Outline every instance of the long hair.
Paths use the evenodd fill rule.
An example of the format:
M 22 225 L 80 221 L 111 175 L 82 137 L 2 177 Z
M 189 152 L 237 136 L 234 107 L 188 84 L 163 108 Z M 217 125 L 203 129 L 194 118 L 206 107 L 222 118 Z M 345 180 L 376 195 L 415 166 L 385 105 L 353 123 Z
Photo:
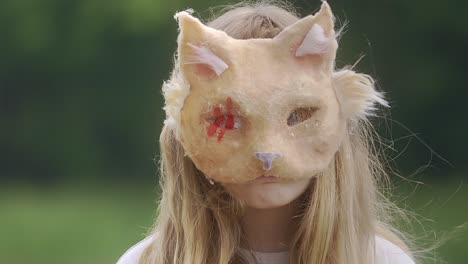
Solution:
M 361 264 L 370 264 L 374 262 L 375 248 L 375 235 L 380 236 L 397 245 L 411 255 L 404 236 L 393 225 L 393 216 L 401 211 L 381 192 L 389 181 L 383 165 L 381 154 L 378 147 L 378 138 L 369 120 L 349 121 L 346 135 L 333 160 L 325 171 L 313 179 L 305 194 L 302 205 L 297 213 L 300 223 L 289 247 L 290 263 L 342 264 L 346 263 Z M 244 205 L 231 196 L 218 184 L 211 184 L 188 157 L 178 139 L 176 126 L 170 122 L 166 122 L 160 136 L 160 178 L 161 194 L 157 218 L 151 234 L 153 238 L 152 244 L 148 246 L 140 260 L 140 264 L 237 264 L 246 263 L 239 251 L 241 239 L 243 235 L 240 225 Z M 256 3 L 237 5 L 219 17 L 207 24 L 213 28 L 224 31 L 232 37 L 240 39 L 259 38 L 271 38 L 300 18 L 285 4 Z M 372 90 L 374 83 L 370 76 L 357 73 L 349 69 L 336 70 L 333 76 L 334 86 L 353 85 L 358 83 Z M 169 81 L 163 87 L 163 93 L 167 92 L 171 85 L 184 82 L 177 65 Z

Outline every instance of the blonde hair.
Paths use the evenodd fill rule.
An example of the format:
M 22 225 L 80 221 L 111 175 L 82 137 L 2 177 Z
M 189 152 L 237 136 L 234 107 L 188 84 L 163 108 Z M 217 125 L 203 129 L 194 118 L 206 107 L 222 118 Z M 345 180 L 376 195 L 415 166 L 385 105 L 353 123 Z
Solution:
M 352 263 L 369 264 L 374 262 L 375 246 L 375 235 L 381 236 L 410 253 L 402 234 L 394 226 L 393 215 L 402 212 L 382 194 L 388 182 L 388 177 L 380 160 L 373 127 L 368 120 L 363 119 L 359 121 L 350 121 L 347 134 L 333 161 L 325 172 L 314 179 L 304 196 L 304 204 L 299 212 L 300 224 L 290 246 L 290 263 L 302 263 L 333 264 Z M 147 247 L 139 263 L 144 264 L 165 264 L 246 263 L 239 251 L 239 247 L 242 236 L 242 230 L 239 223 L 244 207 L 242 203 L 233 198 L 218 184 L 210 184 L 187 156 L 177 137 L 177 127 L 165 122 L 160 137 L 160 175 L 161 195 L 157 220 L 151 234 L 156 234 L 151 245 Z M 224 31 L 232 37 L 241 39 L 256 38 L 271 38 L 300 18 L 284 4 L 258 3 L 238 5 L 207 24 L 212 27 Z M 342 85 L 345 79 L 348 86 L 354 83 L 372 88 L 374 84 L 371 77 L 346 69 L 334 73 L 334 85 Z M 183 81 L 177 65 L 172 74 L 169 84 Z

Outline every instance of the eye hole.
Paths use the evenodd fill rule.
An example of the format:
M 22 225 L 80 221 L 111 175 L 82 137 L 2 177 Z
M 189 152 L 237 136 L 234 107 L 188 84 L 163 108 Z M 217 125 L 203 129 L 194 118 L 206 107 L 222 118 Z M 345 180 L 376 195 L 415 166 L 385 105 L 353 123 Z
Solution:
M 243 124 L 243 120 L 239 113 L 236 109 L 240 108 L 232 101 L 231 97 L 227 97 L 225 103 L 220 103 L 212 109 L 212 113 L 204 117 L 208 123 L 207 132 L 208 137 L 216 136 L 220 142 L 228 130 L 234 130 L 242 128 Z
M 223 115 L 216 116 L 212 116 L 207 119 L 208 122 L 213 125 L 217 127 L 223 128 L 228 130 L 241 128 L 241 121 L 240 117 L 232 115 L 222 114 Z
M 296 109 L 292 112 L 291 113 L 288 118 L 287 121 L 288 126 L 293 126 L 297 124 L 301 123 L 311 118 L 313 115 L 318 109 L 317 107 L 309 107 L 307 108 L 298 108 Z

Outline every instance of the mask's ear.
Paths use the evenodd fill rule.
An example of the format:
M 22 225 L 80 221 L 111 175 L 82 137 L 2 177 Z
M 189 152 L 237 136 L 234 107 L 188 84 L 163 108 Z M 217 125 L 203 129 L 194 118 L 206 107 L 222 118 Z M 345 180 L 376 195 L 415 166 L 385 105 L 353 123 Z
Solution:
M 389 107 L 388 103 L 381 92 L 376 91 L 374 80 L 368 75 L 355 72 L 351 70 L 344 69 L 334 73 L 333 76 L 333 83 L 341 109 L 342 114 L 346 119 L 355 121 L 360 120 L 366 120 L 368 116 L 373 116 L 376 109 L 375 105 L 378 104 Z
M 297 58 L 311 59 L 314 63 L 318 63 L 322 65 L 324 69 L 331 72 L 333 70 L 335 57 L 336 56 L 337 42 L 335 38 L 334 23 L 334 18 L 329 5 L 325 0 L 322 4 L 321 8 L 315 15 L 306 17 L 285 29 L 277 36 L 275 38 L 286 51 Z
M 221 50 L 220 43 L 229 38 L 225 33 L 203 25 L 198 19 L 190 15 L 187 11 L 176 13 L 175 17 L 178 21 L 180 30 L 178 40 L 178 52 L 180 67 L 183 75 L 190 83 L 200 78 L 214 78 L 221 75 L 228 67 L 227 63 L 218 55 L 216 54 L 218 50 Z

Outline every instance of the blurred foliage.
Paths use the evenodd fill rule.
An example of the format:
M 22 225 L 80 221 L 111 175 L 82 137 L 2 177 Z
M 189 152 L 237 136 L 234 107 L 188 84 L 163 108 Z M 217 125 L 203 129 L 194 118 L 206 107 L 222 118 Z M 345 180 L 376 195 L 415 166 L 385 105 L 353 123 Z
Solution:
M 218 1 L 198 1 L 194 3 L 181 1 L 137 0 L 128 1 L 120 0 L 40 0 L 3 0 L 0 4 L 0 70 L 1 102 L 0 106 L 2 159 L 0 175 L 4 180 L 43 183 L 52 183 L 87 178 L 97 174 L 105 180 L 114 179 L 145 181 L 154 174 L 154 165 L 152 161 L 158 150 L 157 141 L 163 118 L 160 84 L 170 73 L 177 31 L 176 24 L 172 17 L 175 11 L 191 6 L 200 11 L 199 16 L 209 18 L 211 13 L 208 7 L 226 3 Z M 410 133 L 393 120 L 403 123 L 417 134 L 459 170 L 466 170 L 463 157 L 467 146 L 465 136 L 468 129 L 468 119 L 464 117 L 463 100 L 468 94 L 463 75 L 467 68 L 468 21 L 461 15 L 452 14 L 450 5 L 443 5 L 436 1 L 427 1 L 423 4 L 405 1 L 360 1 L 359 5 L 345 1 L 332 2 L 339 24 L 350 23 L 342 40 L 337 63 L 341 66 L 354 63 L 362 55 L 367 55 L 356 68 L 375 76 L 379 85 L 387 93 L 393 107 L 391 116 L 387 116 L 385 133 L 387 138 L 406 136 Z M 431 152 L 420 143 L 408 148 L 398 162 L 406 172 L 428 162 Z M 319 6 L 319 2 L 295 1 L 302 15 L 310 14 Z M 437 166 L 445 173 L 453 169 L 439 159 Z M 457 10 L 468 10 L 467 2 L 459 2 Z
M 101 263 L 112 261 L 131 243 L 136 241 L 150 224 L 154 209 L 154 187 L 157 183 L 154 159 L 158 154 L 158 138 L 164 116 L 160 85 L 169 75 L 176 46 L 177 27 L 172 14 L 192 6 L 205 21 L 214 13 L 209 7 L 223 5 L 228 1 L 93 0 L 1 0 L 0 8 L 0 226 L 11 227 L 0 231 L 0 263 L 30 263 L 28 256 L 35 256 L 37 263 Z M 417 191 L 401 189 L 404 194 L 412 193 L 409 204 L 422 207 L 420 213 L 441 223 L 427 229 L 441 230 L 467 222 L 465 201 L 468 196 L 466 186 L 455 184 L 467 177 L 468 168 L 466 158 L 468 122 L 464 105 L 468 95 L 465 73 L 468 69 L 468 1 L 457 1 L 455 5 L 432 0 L 422 2 L 401 0 L 389 1 L 353 1 L 338 0 L 330 2 L 340 25 L 349 23 L 341 40 L 337 63 L 339 67 L 356 63 L 365 54 L 355 69 L 370 74 L 377 79 L 379 88 L 385 91 L 393 108 L 374 121 L 383 137 L 392 167 L 397 167 L 402 175 L 412 179 L 432 182 L 432 188 Z M 468 244 L 464 237 L 456 246 L 444 247 L 442 252 L 448 263 L 463 263 L 467 256 L 459 246 Z M 319 6 L 319 1 L 298 0 L 293 3 L 302 15 L 312 14 Z M 50 247 L 58 249 L 57 261 L 53 262 L 45 251 Z M 447 201 L 434 207 L 426 204 L 431 198 Z M 17 258 L 18 248 L 25 251 L 23 259 Z M 72 187 L 58 192 L 64 184 Z
M 161 102 L 158 86 L 169 70 L 169 64 L 174 42 L 162 38 L 168 27 L 163 24 L 172 22 L 171 15 L 166 10 L 175 9 L 174 2 L 145 0 L 125 1 L 68 1 L 56 0 L 34 1 L 7 1 L 0 2 L 0 32 L 3 40 L 0 44 L 1 116 L 3 125 L 1 141 L 3 162 L 1 176 L 8 179 L 31 181 L 41 183 L 55 182 L 64 177 L 88 177 L 84 175 L 109 175 L 109 177 L 135 175 L 142 171 L 147 173 L 153 170 L 152 160 L 162 115 L 160 110 Z M 172 35 L 174 40 L 176 33 L 174 29 Z

